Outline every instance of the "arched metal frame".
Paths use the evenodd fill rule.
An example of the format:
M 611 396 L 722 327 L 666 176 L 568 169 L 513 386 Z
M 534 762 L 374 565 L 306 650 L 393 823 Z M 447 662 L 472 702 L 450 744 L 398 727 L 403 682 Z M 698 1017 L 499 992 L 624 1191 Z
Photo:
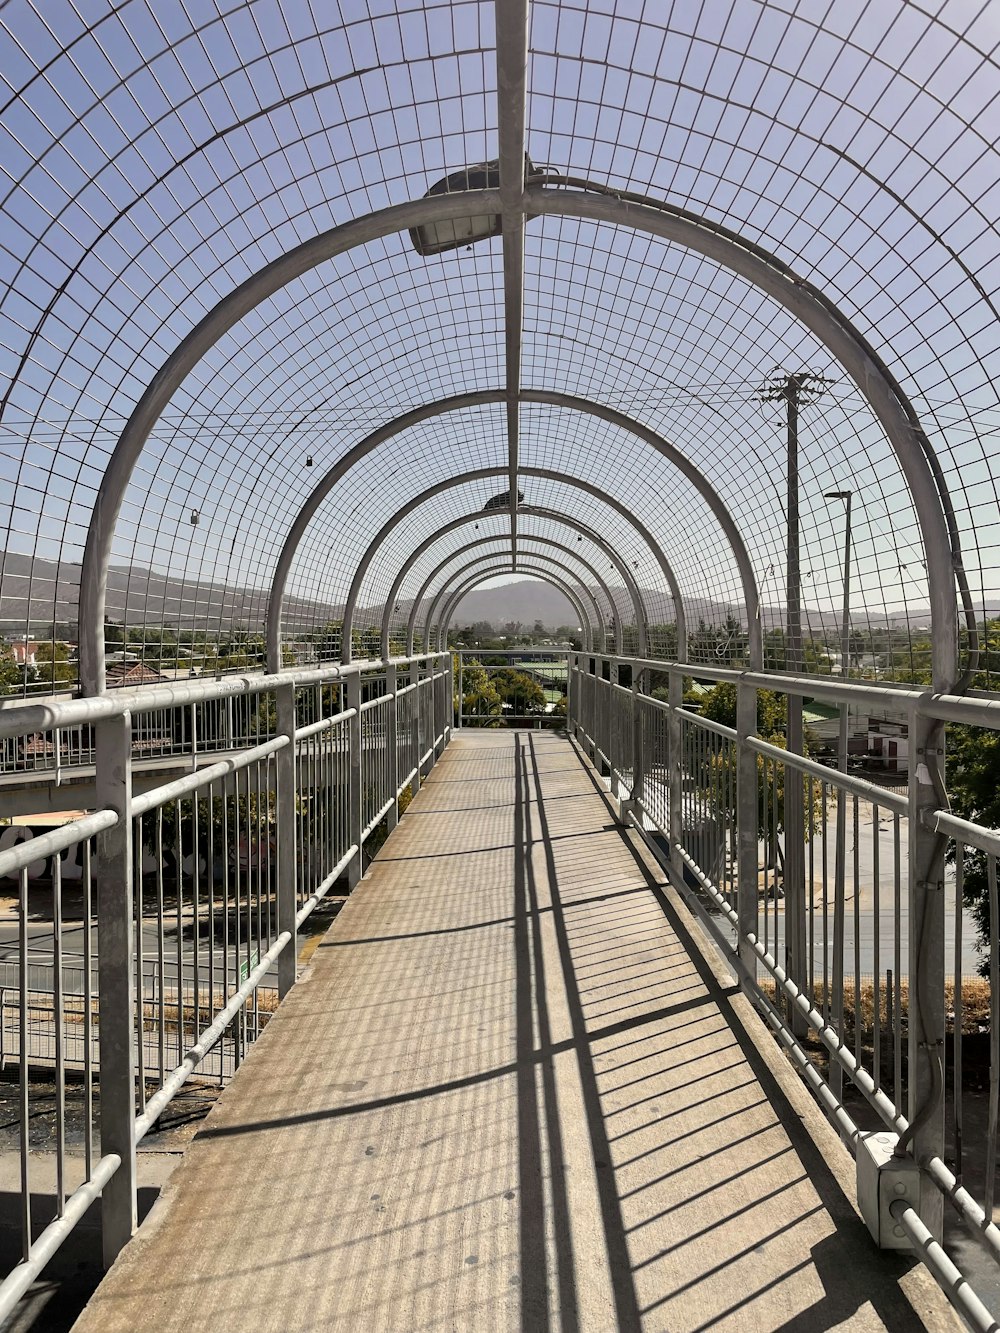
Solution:
M 686 616 L 678 583 L 672 569 L 652 534 L 639 519 L 614 497 L 592 484 L 566 476 L 551 469 L 521 467 L 519 475 L 555 480 L 581 490 L 609 506 L 635 528 L 654 556 L 668 585 L 674 602 L 678 661 L 687 661 L 687 639 Z M 428 576 L 413 599 L 407 629 L 407 642 L 412 650 L 417 614 L 430 584 L 453 558 L 453 554 L 444 559 Z M 389 657 L 390 617 L 402 584 L 399 583 L 386 603 L 383 619 L 381 644 L 383 658 Z
M 587 538 L 605 554 L 620 575 L 624 586 L 632 600 L 638 636 L 643 645 L 646 641 L 645 607 L 639 588 L 624 562 L 601 536 L 585 525 L 553 511 L 533 506 L 521 506 L 520 512 L 529 516 L 542 517 L 558 523 Z M 392 605 L 408 573 L 417 560 L 436 542 L 459 528 L 497 516 L 504 511 L 496 511 L 486 516 L 480 511 L 469 515 L 461 516 L 428 535 L 412 552 L 400 568 L 386 604 Z M 598 571 L 573 550 L 543 536 L 532 534 L 531 541 L 555 546 L 569 553 L 589 570 L 604 592 L 613 611 L 616 604 L 607 584 Z M 345 663 L 350 661 L 350 637 L 353 626 L 353 609 L 349 604 L 344 613 L 342 649 Z M 494 533 L 490 540 L 503 539 Z
M 606 621 L 592 589 L 580 579 L 579 572 L 547 552 L 528 551 L 523 554 L 533 563 L 543 562 L 547 566 L 552 565 L 564 575 L 568 586 L 574 589 L 580 603 L 577 609 L 579 614 L 585 600 L 589 602 L 594 618 L 585 617 L 592 632 L 590 636 L 592 645 L 596 647 L 598 635 L 604 644 Z M 451 574 L 449 583 L 437 590 L 431 609 L 437 605 L 441 595 L 459 578 L 475 565 L 495 557 L 500 558 L 498 553 L 483 553 L 474 556 Z M 451 552 L 448 562 L 463 557 L 494 539 L 484 538 Z M 432 617 L 430 611 L 424 621 L 424 645 L 428 648 Z M 415 629 L 410 632 L 407 645 L 414 643 Z M 509 573 L 509 567 L 500 566 L 499 573 Z M 607 596 L 607 589 L 602 587 L 601 591 Z M 582 560 L 574 555 L 578 562 L 582 564 Z
M 502 564 L 478 571 L 463 581 L 459 588 L 452 588 L 436 625 L 435 642 L 447 644 L 447 634 L 450 622 L 462 599 L 488 579 L 509 572 L 509 568 Z M 594 648 L 594 640 L 592 634 L 587 633 L 587 621 L 583 620 L 584 644 L 589 641 L 591 645 L 590 651 L 601 651 Z M 520 572 L 531 572 L 530 561 L 521 567 Z M 558 589 L 565 592 L 564 588 Z
M 463 394 L 418 407 L 377 428 L 346 453 L 315 485 L 293 522 L 279 555 L 268 603 L 267 630 L 268 659 L 272 664 L 280 661 L 280 626 L 284 594 L 295 555 L 309 524 L 325 498 L 359 461 L 390 439 L 426 419 L 471 407 L 504 403 L 507 395 L 501 391 Z M 543 391 L 523 390 L 520 395 L 520 403 L 555 406 L 595 416 L 647 442 L 683 474 L 713 512 L 732 548 L 742 584 L 753 652 L 753 641 L 759 634 L 759 604 L 755 575 L 739 529 L 714 487 L 683 453 L 663 437 L 619 411 L 570 395 Z M 569 484 L 592 489 L 580 479 L 548 471 L 519 468 L 520 475 L 549 475 Z M 673 575 L 665 570 L 679 616 L 683 615 L 680 592 Z M 650 547 L 662 562 L 662 552 L 653 538 Z M 473 472 L 455 480 L 472 480 Z M 753 659 L 751 665 L 761 666 L 762 660 Z
M 623 644 L 620 619 L 616 612 L 616 606 L 611 590 L 603 576 L 587 559 L 575 551 L 567 548 L 553 538 L 531 535 L 528 540 L 561 553 L 577 563 L 590 576 L 607 601 L 615 625 L 616 651 L 621 652 Z M 598 631 L 603 644 L 606 640 L 605 618 L 590 588 L 582 580 L 579 584 L 582 593 L 593 603 L 596 619 L 594 623 L 595 635 L 595 648 Z M 426 641 L 433 622 L 434 613 L 441 597 L 447 591 L 447 585 L 437 591 L 428 611 L 424 624 L 424 633 Z M 453 558 L 496 540 L 496 537 L 482 536 L 471 540 L 462 547 L 451 553 Z M 578 579 L 580 574 L 571 572 L 571 578 Z M 533 559 L 537 553 L 529 552 Z M 501 572 L 510 572 L 508 567 Z
M 523 260 L 523 224 L 527 213 L 564 216 L 633 227 L 699 253 L 740 276 L 775 299 L 822 342 L 850 376 L 868 402 L 894 450 L 914 504 L 926 556 L 932 619 L 933 685 L 938 691 L 952 688 L 957 674 L 956 578 L 966 595 L 959 544 L 947 493 L 915 411 L 866 339 L 818 288 L 795 275 L 761 247 L 698 216 L 650 200 L 633 201 L 614 195 L 523 182 L 524 75 L 522 66 L 510 105 L 500 104 L 501 189 L 436 195 L 387 208 L 335 227 L 300 244 L 253 275 L 226 296 L 183 338 L 141 397 L 122 432 L 103 477 L 89 526 L 81 575 L 80 628 L 81 685 L 86 693 L 101 693 L 105 687 L 103 632 L 108 573 L 116 523 L 131 474 L 150 432 L 183 380 L 218 339 L 269 295 L 316 266 L 350 249 L 402 230 L 441 221 L 500 214 L 504 221 L 506 310 L 520 316 Z M 530 401 L 519 385 L 520 319 L 515 332 L 508 317 L 506 399 L 510 434 L 512 517 L 516 506 L 517 401 Z M 515 70 L 519 41 L 498 33 L 498 70 Z M 520 161 L 520 182 L 511 163 Z
M 345 661 L 350 661 L 351 635 L 357 604 L 365 577 L 375 556 L 386 540 L 397 530 L 407 517 L 435 497 L 473 481 L 502 474 L 498 468 L 470 470 L 458 477 L 445 479 L 413 497 L 390 517 L 369 544 L 357 565 L 344 609 L 344 643 Z M 584 532 L 607 553 L 622 573 L 625 580 L 631 579 L 630 591 L 634 588 L 638 601 L 636 609 L 637 625 L 642 621 L 641 637 L 645 639 L 645 626 L 649 620 L 643 597 L 637 583 L 628 571 L 626 563 L 595 530 L 584 526 L 574 519 L 560 517 L 562 521 Z M 556 512 L 537 506 L 520 505 L 520 512 L 555 517 Z M 394 605 L 394 598 L 386 603 L 386 607 Z
M 518 572 L 531 573 L 555 588 L 567 598 L 580 619 L 580 625 L 586 651 L 595 651 L 595 632 L 603 632 L 603 618 L 593 593 L 584 585 L 577 585 L 572 582 L 576 577 L 569 568 L 547 554 L 536 552 L 526 552 Z M 468 562 L 455 576 L 461 576 L 490 560 L 500 561 L 485 571 L 479 570 L 484 579 L 510 573 L 502 555 L 481 555 Z M 592 620 L 583 601 L 584 596 L 591 602 L 594 619 Z M 424 644 L 425 650 L 432 651 L 428 644 Z
M 621 653 L 623 646 L 621 622 L 616 610 L 616 605 L 610 588 L 600 572 L 583 557 L 574 551 L 568 550 L 554 539 L 532 535 L 526 539 L 561 552 L 580 565 L 591 576 L 608 603 L 615 631 L 615 651 Z M 580 586 L 583 592 L 593 604 L 596 617 L 594 624 L 594 642 L 596 647 L 598 634 L 607 652 L 607 637 L 604 617 L 590 588 L 581 582 Z M 447 590 L 446 586 L 438 590 L 431 603 L 424 624 L 424 637 L 428 639 L 434 620 L 434 614 L 441 599 Z M 461 554 L 494 539 L 480 538 L 472 541 L 452 554 Z

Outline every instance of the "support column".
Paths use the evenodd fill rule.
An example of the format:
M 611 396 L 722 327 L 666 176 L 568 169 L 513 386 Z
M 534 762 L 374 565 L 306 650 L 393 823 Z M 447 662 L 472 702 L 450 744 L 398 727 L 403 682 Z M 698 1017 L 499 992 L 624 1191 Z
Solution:
M 297 959 L 297 816 L 296 805 L 295 688 L 290 682 L 276 688 L 277 716 L 277 734 L 288 738 L 288 744 L 276 754 L 277 893 L 277 928 L 279 933 L 289 932 L 292 937 L 278 958 L 278 985 L 279 999 L 283 998 L 295 983 Z
M 757 757 L 744 742 L 756 733 L 757 713 L 756 688 L 741 682 L 737 687 L 737 729 L 738 735 L 736 765 L 737 869 L 739 933 L 738 956 L 755 979 L 757 974 L 756 956 L 746 941 L 746 935 L 758 933 L 758 778 Z
M 683 675 L 672 670 L 669 674 L 668 690 L 667 757 L 668 789 L 668 826 L 671 865 L 678 876 L 683 876 L 684 866 L 678 850 L 683 843 L 682 786 L 681 710 L 683 702 Z
M 348 888 L 353 889 L 360 879 L 363 871 L 362 858 L 362 835 L 363 823 L 362 758 L 361 677 L 359 672 L 355 671 L 346 677 L 346 702 L 348 710 L 354 709 L 354 713 L 348 723 L 349 745 L 349 781 L 348 796 L 349 834 L 350 842 L 358 847 L 358 852 L 348 868 Z
M 421 786 L 421 757 L 420 724 L 421 708 L 419 684 L 420 680 L 420 671 L 419 660 L 414 660 L 410 669 L 410 682 L 413 687 L 412 696 L 411 740 L 413 745 L 414 759 L 414 775 L 411 781 L 412 793 L 415 797 Z
M 113 809 L 118 816 L 117 825 L 97 835 L 93 869 L 96 877 L 97 901 L 100 1063 L 100 1120 L 101 1156 L 116 1154 L 122 1163 L 101 1194 L 103 1262 L 108 1268 L 136 1231 L 136 1013 L 134 940 L 131 715 L 127 712 L 95 723 L 96 793 L 98 809 Z
M 808 975 L 806 964 L 806 900 L 805 877 L 806 868 L 804 783 L 802 775 L 786 764 L 784 778 L 784 919 L 785 923 L 784 966 L 787 974 L 799 986 L 805 988 Z M 804 746 L 803 709 L 801 696 L 789 694 L 787 698 L 788 717 L 786 742 L 789 753 L 802 755 Z M 804 1036 L 808 1026 L 803 1016 L 789 1004 L 788 1017 L 797 1036 Z
M 623 796 L 623 785 L 616 767 L 615 759 L 620 757 L 615 754 L 617 737 L 616 732 L 616 712 L 618 705 L 618 698 L 616 688 L 620 682 L 619 667 L 617 660 L 613 660 L 609 663 L 608 678 L 608 689 L 606 693 L 607 709 L 606 748 L 609 770 L 609 786 L 611 796 L 620 802 L 619 817 L 623 823 L 625 819 L 625 809 L 620 807 Z
M 389 775 L 389 784 L 393 799 L 386 816 L 387 827 L 389 832 L 397 826 L 399 817 L 399 808 L 398 804 L 400 780 L 399 762 L 398 727 L 399 712 L 397 695 L 398 685 L 398 668 L 392 663 L 386 665 L 386 686 L 390 699 L 388 707 L 386 744 L 388 748 L 387 754 Z
M 944 1097 L 945 1014 L 944 1009 L 945 949 L 944 881 L 946 838 L 925 828 L 921 814 L 940 808 L 943 783 L 933 777 L 944 773 L 945 725 L 913 712 L 909 724 L 910 748 L 908 856 L 909 946 L 908 1100 L 907 1119 L 920 1122 L 910 1147 L 918 1162 L 943 1155 L 945 1130 Z M 943 1200 L 939 1190 L 921 1173 L 920 1217 L 939 1244 L 943 1233 Z

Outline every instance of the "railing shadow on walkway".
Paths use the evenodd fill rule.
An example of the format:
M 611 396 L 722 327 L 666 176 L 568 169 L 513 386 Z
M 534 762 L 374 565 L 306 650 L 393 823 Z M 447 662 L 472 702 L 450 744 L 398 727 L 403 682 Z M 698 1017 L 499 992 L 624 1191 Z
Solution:
M 422 1298 L 457 1328 L 490 1326 L 537 1330 L 752 1327 L 819 1331 L 839 1325 L 907 1330 L 925 1327 L 904 1286 L 914 1261 L 876 1252 L 844 1189 L 845 1176 L 828 1157 L 841 1147 L 757 1023 L 750 1008 L 694 933 L 683 906 L 634 836 L 622 829 L 600 780 L 566 741 L 509 732 L 451 750 L 377 860 L 381 877 L 428 870 L 419 882 L 436 883 L 433 814 L 464 817 L 452 826 L 466 860 L 455 869 L 454 846 L 448 849 L 450 883 L 398 915 L 404 927 L 423 917 L 427 927 L 330 933 L 317 950 L 322 969 L 371 950 L 372 967 L 386 964 L 400 950 L 432 947 L 445 970 L 427 1012 L 414 1015 L 413 1028 L 432 1026 L 448 1062 L 477 1066 L 459 1077 L 425 1080 L 423 1067 L 405 1068 L 392 1093 L 359 1100 L 364 1084 L 345 1069 L 322 1105 L 255 1116 L 245 1092 L 237 1115 L 211 1119 L 198 1137 L 202 1147 L 274 1160 L 290 1132 L 342 1123 L 376 1142 L 369 1118 L 383 1112 L 407 1141 L 424 1119 L 449 1144 L 442 1170 L 469 1177 L 462 1265 L 490 1264 L 490 1249 L 504 1255 L 503 1225 L 517 1227 L 509 1239 L 513 1309 L 463 1297 L 461 1270 L 435 1278 L 440 1262 L 421 1275 Z M 349 1241 L 332 1220 L 328 1238 L 310 1232 L 307 1258 L 354 1256 L 336 1278 L 352 1293 L 338 1317 L 385 1329 L 433 1326 L 402 1316 L 409 1262 L 456 1244 L 436 1186 L 409 1198 L 402 1223 L 384 1225 L 363 1206 L 355 1167 L 343 1164 L 341 1206 L 356 1218 Z M 266 1053 L 331 1011 L 309 993 L 318 981 L 294 992 L 223 1102 L 249 1086 Z M 227 1270 L 226 1289 L 302 1264 L 295 1230 L 264 1244 L 254 1263 Z M 504 1140 L 503 1114 L 511 1114 L 508 1160 L 517 1178 L 500 1178 L 464 1117 L 473 1113 L 468 1092 L 479 1090 L 499 1141 Z M 373 1020 L 372 1036 L 385 1038 L 387 1005 L 374 989 L 341 1014 L 344 1025 Z M 493 914 L 474 889 L 488 864 L 509 883 L 509 913 Z M 505 1039 L 474 1036 L 511 1010 L 512 1059 L 493 1058 Z M 499 784 L 496 804 L 483 808 L 470 777 L 455 784 L 448 774 L 473 772 Z M 516 1207 L 516 1221 L 483 1228 L 492 1190 Z M 178 1294 L 146 1256 L 146 1293 Z M 311 1163 L 291 1158 L 283 1168 L 297 1191 L 307 1187 Z M 489 954 L 501 930 L 511 933 L 510 995 L 505 961 Z M 364 1273 L 378 1272 L 378 1300 L 360 1300 L 354 1285 Z M 400 1057 L 387 1045 L 361 1073 L 390 1069 Z M 418 960 L 414 994 L 432 994 Z M 417 1182 L 407 1158 L 399 1188 Z M 409 1001 L 408 974 L 398 977 L 399 990 Z M 404 1260 L 406 1237 L 422 1246 Z M 504 843 L 495 834 L 505 820 L 510 833 Z M 210 1310 L 208 1276 L 200 1296 Z

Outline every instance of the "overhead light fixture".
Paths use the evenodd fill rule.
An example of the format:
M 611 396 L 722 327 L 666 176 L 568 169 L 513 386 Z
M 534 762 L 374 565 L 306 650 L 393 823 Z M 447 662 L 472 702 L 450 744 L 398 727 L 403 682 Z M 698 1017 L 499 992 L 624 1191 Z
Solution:
M 508 490 L 496 495 L 487 501 L 483 508 L 483 512 L 502 510 L 506 510 L 510 505 L 510 491 Z M 519 505 L 524 502 L 524 493 L 518 490 L 517 495 L 517 501 Z
M 200 517 L 198 509 L 192 509 L 190 515 L 190 522 L 192 526 L 198 526 Z
M 409 229 L 410 240 L 419 255 L 428 257 L 500 235 L 502 231 L 502 218 L 499 212 L 433 222 Z M 425 198 L 447 194 L 500 189 L 500 168 L 499 159 L 466 166 L 436 182 L 425 194 Z M 534 175 L 534 166 L 525 153 L 525 177 Z
M 313 467 L 313 457 L 311 454 L 306 456 L 305 465 L 308 469 Z

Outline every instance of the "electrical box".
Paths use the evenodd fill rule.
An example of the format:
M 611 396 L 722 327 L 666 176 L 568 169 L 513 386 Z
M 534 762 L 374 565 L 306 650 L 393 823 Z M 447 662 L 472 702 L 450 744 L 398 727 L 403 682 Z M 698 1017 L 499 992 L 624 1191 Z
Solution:
M 898 1138 L 896 1134 L 884 1130 L 860 1135 L 857 1144 L 857 1193 L 859 1208 L 873 1238 L 881 1249 L 909 1250 L 911 1246 L 903 1227 L 890 1215 L 890 1205 L 897 1200 L 904 1200 L 918 1209 L 919 1203 L 920 1173 L 918 1165 L 908 1156 L 894 1156 Z

